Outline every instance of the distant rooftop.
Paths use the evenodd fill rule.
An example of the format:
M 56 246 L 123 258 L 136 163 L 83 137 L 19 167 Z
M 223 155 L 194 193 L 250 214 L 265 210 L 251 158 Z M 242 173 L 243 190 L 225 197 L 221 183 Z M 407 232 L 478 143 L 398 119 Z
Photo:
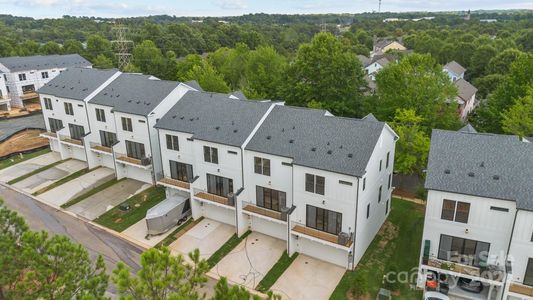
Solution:
M 459 75 L 463 74 L 466 70 L 466 68 L 465 68 L 455 61 L 450 61 L 452 62 L 448 62 L 443 68 L 452 72 L 457 75 Z
M 27 56 L 23 57 L 18 56 L 10 57 L 0 57 L 0 64 L 2 64 L 12 72 L 28 71 L 33 70 L 40 70 L 57 68 L 80 67 L 90 67 L 92 64 L 78 54 L 69 54 L 67 55 Z
M 469 101 L 473 95 L 479 90 L 467 81 L 461 78 L 460 78 L 453 83 L 457 87 L 458 91 L 458 95 L 461 99 L 465 101 Z

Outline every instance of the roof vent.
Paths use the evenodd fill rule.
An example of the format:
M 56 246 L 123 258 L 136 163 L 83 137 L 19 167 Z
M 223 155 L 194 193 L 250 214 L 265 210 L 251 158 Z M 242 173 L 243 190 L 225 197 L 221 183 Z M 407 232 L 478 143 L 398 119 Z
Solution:
M 129 103 L 130 103 L 133 101 L 131 100 L 126 101 Z
M 178 116 L 175 115 L 171 117 L 173 118 L 174 119 Z
M 315 152 L 316 150 L 315 146 L 314 148 L 313 146 L 311 149 L 312 152 Z
M 284 128 L 283 127 L 281 131 L 284 132 Z
M 481 166 L 482 168 L 485 167 L 483 160 L 480 164 L 480 168 Z
M 339 149 L 343 149 L 343 145 L 341 145 L 340 144 Z
M 199 117 L 196 117 L 196 120 L 199 120 Z
M 184 118 L 184 116 L 181 116 L 180 119 L 183 120 Z
M 495 180 L 499 180 L 500 178 L 500 176 L 498 175 L 494 175 L 493 178 Z
M 474 172 L 469 172 L 468 175 L 470 177 L 474 177 L 475 173 L 474 175 Z
M 328 150 L 327 153 L 328 154 L 332 155 L 330 154 L 332 154 L 332 150 Z
M 294 143 L 294 139 L 290 139 L 289 142 L 289 143 L 293 144 Z
M 234 129 L 233 132 L 236 133 L 239 131 L 236 129 Z
M 330 144 L 330 142 L 327 142 L 328 147 Z
M 294 131 L 295 127 L 295 126 L 293 126 L 292 128 Z
M 221 128 L 218 126 L 216 126 L 215 129 L 218 130 Z
M 270 134 L 269 136 L 266 137 L 267 140 L 270 140 L 271 138 Z
M 444 172 L 446 174 L 450 174 L 450 170 L 449 169 L 445 169 Z
M 353 156 L 352 152 L 351 154 L 350 152 L 348 155 L 348 158 L 352 158 Z
M 193 118 L 188 119 L 192 122 L 193 120 L 194 122 L 194 118 Z

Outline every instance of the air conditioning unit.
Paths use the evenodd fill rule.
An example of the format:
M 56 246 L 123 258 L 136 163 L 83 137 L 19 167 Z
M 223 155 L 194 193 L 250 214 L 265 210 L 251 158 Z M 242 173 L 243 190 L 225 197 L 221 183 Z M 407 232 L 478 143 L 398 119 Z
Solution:
M 348 242 L 350 238 L 350 234 L 345 232 L 342 232 L 338 234 L 338 244 L 342 245 L 346 245 Z

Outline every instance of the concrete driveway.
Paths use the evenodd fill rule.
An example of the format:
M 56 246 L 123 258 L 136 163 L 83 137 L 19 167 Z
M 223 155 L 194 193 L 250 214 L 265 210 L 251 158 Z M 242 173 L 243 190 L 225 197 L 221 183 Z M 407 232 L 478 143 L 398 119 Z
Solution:
M 243 240 L 240 244 L 227 255 L 216 265 L 209 271 L 219 277 L 224 276 L 232 283 L 245 286 L 253 290 L 278 260 L 286 248 L 286 242 L 257 232 L 252 232 L 248 237 Z
M 299 300 L 312 299 L 322 300 L 323 299 L 328 299 L 345 273 L 345 269 L 336 265 L 300 254 L 290 266 L 274 284 L 271 289 L 275 294 L 281 295 L 283 299 Z
M 188 253 L 192 252 L 195 249 L 199 248 L 201 258 L 207 259 L 223 245 L 235 232 L 235 227 L 209 219 L 203 219 L 202 221 L 192 228 L 171 244 L 170 243 L 169 247 L 174 255 L 182 254 L 188 261 Z
M 134 240 L 139 243 L 145 245 L 146 248 L 150 248 L 155 246 L 161 241 L 173 232 L 179 225 L 173 227 L 164 233 L 159 235 L 154 236 L 150 236 L 148 240 L 146 237 L 148 230 L 146 221 L 143 217 L 143 219 L 129 227 L 121 233 L 123 235 L 129 239 Z
M 10 167 L 0 170 L 0 182 L 8 182 L 14 179 L 29 173 L 42 167 L 51 164 L 60 160 L 60 155 L 56 152 L 50 152 L 22 162 L 21 162 Z
M 75 213 L 89 220 L 93 220 L 103 214 L 110 209 L 118 205 L 126 200 L 130 197 L 149 187 L 150 185 L 146 183 L 131 179 L 125 179 L 93 195 L 74 205 L 67 208 L 67 210 Z
M 82 161 L 72 159 L 67 161 L 50 168 L 44 171 L 29 177 L 21 181 L 14 184 L 13 186 L 22 190 L 29 193 L 33 193 L 57 181 L 62 178 L 85 168 L 87 168 L 87 164 Z
M 60 206 L 65 203 L 74 198 L 85 193 L 99 185 L 100 185 L 114 178 L 115 174 L 114 170 L 106 168 L 98 168 L 81 176 L 52 189 L 38 196 L 39 199 L 53 206 Z

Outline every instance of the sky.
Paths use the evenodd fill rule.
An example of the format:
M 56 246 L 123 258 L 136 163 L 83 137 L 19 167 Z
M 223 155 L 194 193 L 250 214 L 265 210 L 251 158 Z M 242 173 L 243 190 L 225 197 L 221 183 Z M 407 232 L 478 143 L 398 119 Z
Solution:
M 353 13 L 370 12 L 378 9 L 378 0 L 230 0 L 77 0 L 0 0 L 0 14 L 8 14 L 38 18 L 57 18 L 63 15 L 80 16 L 113 17 L 123 17 L 167 14 L 178 16 L 232 16 L 253 13 L 306 14 L 317 13 Z M 382 0 L 382 11 L 400 12 L 405 11 L 454 11 L 486 9 L 533 9 L 533 0 Z

